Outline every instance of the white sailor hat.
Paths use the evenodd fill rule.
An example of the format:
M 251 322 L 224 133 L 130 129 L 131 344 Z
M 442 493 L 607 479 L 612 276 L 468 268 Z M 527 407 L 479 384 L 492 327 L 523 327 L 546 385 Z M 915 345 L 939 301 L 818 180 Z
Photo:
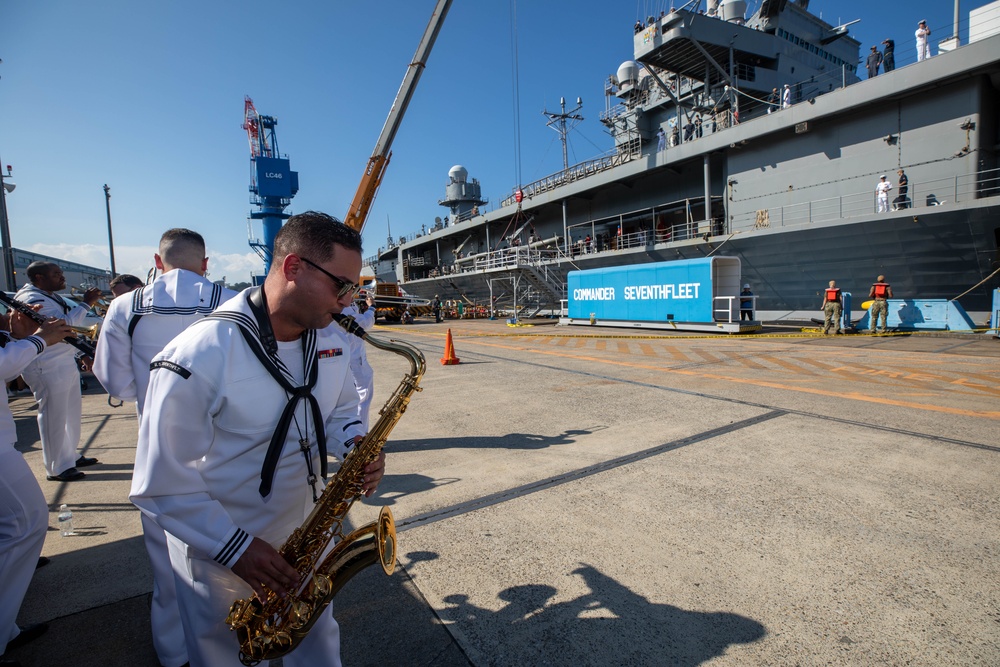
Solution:
M 883 175 L 879 178 L 884 179 L 888 177 L 885 175 Z
M 746 283 L 748 284 L 744 284 L 743 287 L 744 289 L 748 289 L 750 288 L 750 284 Z

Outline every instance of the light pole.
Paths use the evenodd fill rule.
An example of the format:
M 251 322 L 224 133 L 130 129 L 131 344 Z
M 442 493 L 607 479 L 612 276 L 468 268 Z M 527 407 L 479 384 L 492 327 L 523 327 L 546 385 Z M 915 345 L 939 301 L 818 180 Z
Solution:
M 104 184 L 103 189 L 105 194 L 109 244 L 111 276 L 112 279 L 117 276 L 115 263 L 115 259 L 113 243 L 112 223 L 110 209 L 110 189 L 108 185 Z
M 13 254 L 10 240 L 9 223 L 6 202 L 6 194 L 14 190 L 16 186 L 13 182 L 4 182 L 5 174 L 0 168 L 0 246 L 3 256 L 3 279 L 5 291 L 15 291 L 16 289 L 13 260 Z M 10 177 L 11 166 L 7 165 L 6 170 L 6 178 Z

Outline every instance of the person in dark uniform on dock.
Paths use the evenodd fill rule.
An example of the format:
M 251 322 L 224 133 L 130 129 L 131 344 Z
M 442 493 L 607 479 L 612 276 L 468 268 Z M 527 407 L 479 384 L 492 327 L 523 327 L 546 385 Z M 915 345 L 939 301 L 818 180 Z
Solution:
M 744 284 L 743 289 L 740 294 L 740 308 L 741 320 L 753 320 L 753 299 L 748 297 L 753 297 L 753 293 L 750 289 L 750 284 Z
M 432 308 L 436 322 L 439 323 L 443 320 L 442 319 L 441 302 L 438 295 L 435 295 L 432 304 Z
M 828 334 L 832 325 L 834 334 L 841 334 L 840 320 L 842 308 L 842 299 L 841 290 L 836 287 L 836 282 L 831 280 L 827 289 L 824 290 L 824 300 L 822 305 L 822 309 L 824 313 L 824 320 L 823 335 Z
M 879 275 L 876 282 L 871 287 L 869 293 L 869 298 L 873 300 L 870 310 L 870 328 L 869 333 L 875 334 L 878 329 L 878 333 L 885 333 L 887 329 L 887 316 L 888 312 L 887 299 L 893 298 L 891 286 L 885 282 L 885 276 Z M 881 315 L 881 329 L 877 328 L 877 320 Z

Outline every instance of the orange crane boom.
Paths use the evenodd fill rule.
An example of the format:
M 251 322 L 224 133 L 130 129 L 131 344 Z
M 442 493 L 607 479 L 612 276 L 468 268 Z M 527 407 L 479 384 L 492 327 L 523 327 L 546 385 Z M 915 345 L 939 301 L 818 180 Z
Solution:
M 347 225 L 358 232 L 362 231 L 391 156 L 391 145 L 416 86 L 452 1 L 453 0 L 438 0 L 433 13 L 412 61 L 408 68 L 365 171 L 345 219 Z

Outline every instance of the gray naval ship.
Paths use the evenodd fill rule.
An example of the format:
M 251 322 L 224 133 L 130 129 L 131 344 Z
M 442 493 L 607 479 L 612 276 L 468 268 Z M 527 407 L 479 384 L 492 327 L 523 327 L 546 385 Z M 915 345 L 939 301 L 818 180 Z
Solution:
M 397 282 L 407 294 L 481 304 L 528 307 L 522 315 L 556 311 L 565 300 L 568 271 L 723 255 L 741 259 L 742 281 L 752 285 L 761 319 L 801 319 L 814 316 L 821 303 L 821 291 L 831 279 L 863 301 L 879 273 L 886 276 L 898 298 L 955 299 L 979 322 L 988 318 L 993 290 L 1000 285 L 1000 171 L 997 164 L 1000 66 L 1000 1 L 971 13 L 969 44 L 941 43 L 936 55 L 866 80 L 858 78 L 859 44 L 844 26 L 832 26 L 808 11 L 808 0 L 763 0 L 757 12 L 747 18 L 745 1 L 709 2 L 705 14 L 697 1 L 634 26 L 634 57 L 606 81 L 606 107 L 600 118 L 614 140 L 613 150 L 513 190 L 496 209 L 484 214 L 480 184 L 460 165 L 450 171 L 443 200 L 451 214 L 423 233 L 392 241 L 367 261 L 381 281 Z M 893 188 L 881 213 L 876 189 L 883 175 Z M 564 132 L 576 114 L 548 114 Z M 900 187 L 900 169 L 909 182 Z

